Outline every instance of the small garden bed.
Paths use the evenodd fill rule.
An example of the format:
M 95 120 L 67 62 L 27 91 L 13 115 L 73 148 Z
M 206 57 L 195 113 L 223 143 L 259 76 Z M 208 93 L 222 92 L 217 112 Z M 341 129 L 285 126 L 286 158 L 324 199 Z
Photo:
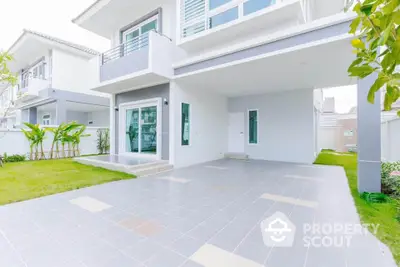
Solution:
M 319 155 L 314 164 L 333 165 L 344 166 L 353 198 L 362 223 L 376 224 L 380 225 L 377 235 L 378 238 L 390 248 L 397 263 L 400 267 L 400 200 L 392 197 L 387 197 L 388 201 L 385 203 L 371 203 L 362 198 L 359 193 L 357 187 L 357 154 L 351 153 L 342 153 L 327 151 L 322 151 Z
M 0 204 L 4 204 L 21 201 L 76 189 L 114 181 L 134 178 L 134 175 L 112 171 L 104 169 L 80 164 L 70 159 L 61 159 L 57 160 L 35 161 L 30 161 L 11 163 L 6 163 L 2 169 L 0 166 Z

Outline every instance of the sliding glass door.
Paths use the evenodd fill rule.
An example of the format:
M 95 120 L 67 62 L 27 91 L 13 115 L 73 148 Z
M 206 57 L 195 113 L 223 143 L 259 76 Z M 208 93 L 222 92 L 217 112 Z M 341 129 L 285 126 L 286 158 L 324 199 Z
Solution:
M 142 107 L 138 107 L 130 108 L 126 109 L 125 120 L 125 152 L 131 153 L 150 154 L 157 154 L 157 106 L 146 106 Z

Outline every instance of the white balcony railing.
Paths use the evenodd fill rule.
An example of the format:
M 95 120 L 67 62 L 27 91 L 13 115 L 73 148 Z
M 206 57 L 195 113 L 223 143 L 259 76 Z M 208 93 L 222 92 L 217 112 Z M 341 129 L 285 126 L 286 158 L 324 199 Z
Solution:
M 182 0 L 181 13 L 181 22 L 180 20 L 181 28 L 181 38 L 185 38 L 210 29 L 215 28 L 226 23 L 242 18 L 281 2 L 284 0 L 236 0 L 216 1 L 216 4 L 212 4 L 213 1 L 205 0 Z
M 154 32 L 170 40 L 172 40 L 171 39 L 154 30 L 152 30 L 148 32 L 136 37 L 117 46 L 105 52 L 101 55 L 101 65 L 107 64 L 107 63 L 123 57 L 128 55 L 135 51 L 140 50 L 149 46 L 149 36 L 150 32 Z

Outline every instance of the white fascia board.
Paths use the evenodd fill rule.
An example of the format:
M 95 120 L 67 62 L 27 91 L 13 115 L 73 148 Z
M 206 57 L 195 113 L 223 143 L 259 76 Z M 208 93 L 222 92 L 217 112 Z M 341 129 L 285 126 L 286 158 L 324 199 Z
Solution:
M 210 67 L 179 75 L 175 76 L 174 79 L 177 79 L 193 75 L 204 72 L 212 71 L 218 69 L 224 68 L 249 62 L 256 60 L 262 59 L 275 56 L 282 54 L 288 53 L 315 46 L 321 45 L 332 42 L 349 39 L 354 35 L 346 34 L 341 35 L 316 41 L 283 49 L 265 54 L 239 60 L 219 65 Z
M 72 22 L 80 26 L 88 19 L 95 14 L 111 1 L 112 0 L 98 0 L 92 4 L 76 17 L 77 18 L 72 19 Z
M 290 28 L 285 31 L 280 31 L 270 34 L 266 36 L 262 36 L 228 47 L 215 51 L 210 52 L 181 61 L 177 63 L 173 64 L 173 68 L 177 68 L 196 63 L 213 58 L 222 56 L 243 50 L 256 46 L 277 41 L 283 39 L 316 30 L 341 23 L 347 21 L 354 19 L 356 15 L 353 11 L 348 13 L 343 13 L 335 15 L 320 19 L 310 23 L 304 24 L 294 27 Z

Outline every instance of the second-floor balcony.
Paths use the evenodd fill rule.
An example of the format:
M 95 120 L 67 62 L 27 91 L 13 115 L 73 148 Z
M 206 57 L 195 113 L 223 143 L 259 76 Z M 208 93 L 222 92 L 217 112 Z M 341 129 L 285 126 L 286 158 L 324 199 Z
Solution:
M 176 47 L 169 38 L 154 31 L 151 31 L 131 39 L 126 42 L 121 44 L 102 54 L 100 60 L 100 84 L 93 90 L 112 93 L 128 88 L 140 87 L 145 85 L 158 84 L 169 81 L 173 74 L 172 65 L 173 56 L 176 54 Z
M 38 97 L 39 97 L 39 92 L 45 89 L 49 88 L 49 80 L 38 78 L 32 78 L 32 77 L 21 81 L 23 82 L 19 85 L 19 89 L 17 91 L 17 103 L 26 102 Z

